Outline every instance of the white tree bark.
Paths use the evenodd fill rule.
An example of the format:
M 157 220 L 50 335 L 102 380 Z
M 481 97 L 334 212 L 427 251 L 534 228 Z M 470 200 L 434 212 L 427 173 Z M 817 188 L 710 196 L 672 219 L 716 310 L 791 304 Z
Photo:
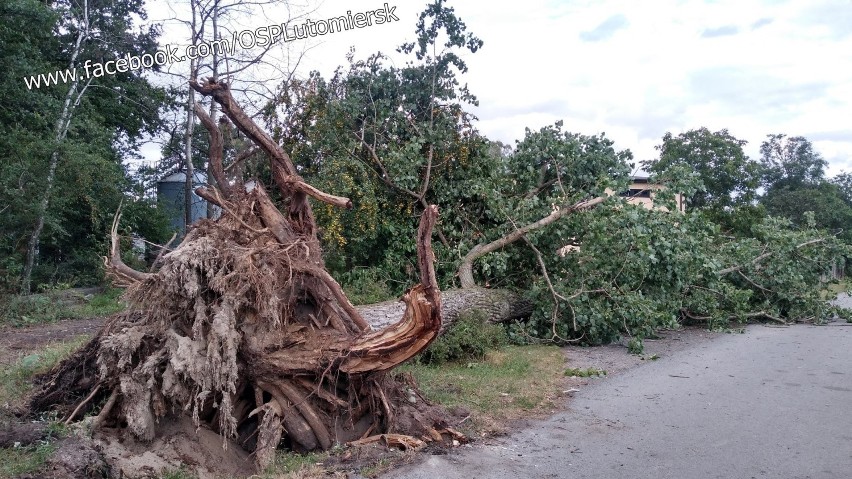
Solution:
M 40 236 L 43 230 L 60 157 L 59 150 L 60 144 L 66 137 L 75 110 L 92 81 L 90 77 L 80 89 L 80 78 L 75 76 L 70 85 L 64 101 L 63 106 L 54 128 L 54 141 L 53 150 L 51 154 L 41 200 L 38 207 L 36 223 L 28 243 L 25 266 L 22 278 L 21 290 L 22 294 L 29 294 L 31 290 L 32 273 L 39 250 Z M 81 27 L 74 46 L 69 64 L 69 70 L 75 70 L 78 57 L 90 35 L 88 0 L 83 0 Z

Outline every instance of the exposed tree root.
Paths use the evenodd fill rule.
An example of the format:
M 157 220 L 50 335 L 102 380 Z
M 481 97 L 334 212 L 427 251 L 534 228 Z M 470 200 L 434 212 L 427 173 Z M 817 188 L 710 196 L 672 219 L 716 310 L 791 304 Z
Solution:
M 161 258 L 162 265 L 156 273 L 138 273 L 122 263 L 118 253 L 117 216 L 110 255 L 105 260 L 109 275 L 127 287 L 128 310 L 113 317 L 92 341 L 44 377 L 31 405 L 34 411 L 53 409 L 65 413 L 70 421 L 106 402 L 94 420 L 95 428 L 122 428 L 141 441 L 154 441 L 162 421 L 187 414 L 197 427 L 205 427 L 251 451 L 258 470 L 269 464 L 279 444 L 298 450 L 326 449 L 374 434 L 397 434 L 432 442 L 446 426 L 442 411 L 420 398 L 415 385 L 397 382 L 385 373 L 423 350 L 438 334 L 441 327 L 441 299 L 434 273 L 431 235 L 438 215 L 436 206 L 425 209 L 416 240 L 422 282 L 404 294 L 405 310 L 401 319 L 387 328 L 373 332 L 324 267 L 308 197 L 345 208 L 352 204 L 349 200 L 324 193 L 303 182 L 287 155 L 235 105 L 226 84 L 211 81 L 193 88 L 220 103 L 223 112 L 271 158 L 272 173 L 284 199 L 283 213 L 273 204 L 264 186 L 255 180 L 249 187 L 225 181 L 220 141 L 211 141 L 211 170 L 220 189 L 199 189 L 199 193 L 221 206 L 226 213 L 216 221 L 203 220 L 192 229 L 178 247 Z M 199 109 L 195 110 L 214 137 L 215 124 Z

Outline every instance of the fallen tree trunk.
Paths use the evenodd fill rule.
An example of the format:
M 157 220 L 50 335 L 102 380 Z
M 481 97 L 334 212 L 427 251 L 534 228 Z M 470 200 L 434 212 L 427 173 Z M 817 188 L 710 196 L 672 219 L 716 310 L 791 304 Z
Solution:
M 480 311 L 485 314 L 486 320 L 493 323 L 502 323 L 527 318 L 533 311 L 533 304 L 521 295 L 510 290 L 473 287 L 441 291 L 441 297 L 442 331 L 450 327 L 462 314 L 475 311 Z M 398 300 L 355 307 L 368 324 L 374 329 L 382 329 L 393 323 L 403 312 L 405 307 L 404 303 Z
M 440 332 L 442 301 L 435 277 L 431 236 L 438 214 L 436 206 L 425 208 L 415 240 L 421 281 L 402 297 L 403 306 L 393 324 L 373 331 L 324 266 L 309 197 L 335 206 L 350 207 L 350 201 L 307 186 L 285 152 L 236 105 L 226 84 L 211 80 L 204 84 L 191 83 L 196 92 L 213 97 L 233 123 L 270 157 L 270 167 L 284 203 L 283 212 L 276 207 L 263 185 L 256 181 L 249 185 L 227 183 L 221 164 L 210 165 L 219 188 L 199 188 L 197 192 L 223 209 L 221 219 L 200 221 L 175 250 L 163 256 L 161 268 L 155 273 L 138 273 L 122 263 L 117 250 L 118 214 L 113 229 L 110 255 L 105 260 L 108 275 L 127 287 L 128 310 L 111 318 L 92 341 L 39 380 L 41 386 L 31 401 L 31 411 L 59 411 L 69 423 L 102 405 L 93 422 L 93 428 L 120 428 L 146 444 L 157 437 L 159 424 L 188 415 L 197 428 L 206 427 L 252 452 L 257 471 L 266 468 L 280 443 L 299 451 L 328 448 L 374 434 L 396 433 L 430 441 L 440 437 L 446 426 L 444 412 L 421 398 L 414 385 L 402 383 L 385 373 L 425 349 Z M 211 151 L 211 163 L 222 163 L 222 151 Z M 202 123 L 210 130 L 216 127 L 202 114 Z M 221 142 L 213 141 L 210 149 L 221 149 Z

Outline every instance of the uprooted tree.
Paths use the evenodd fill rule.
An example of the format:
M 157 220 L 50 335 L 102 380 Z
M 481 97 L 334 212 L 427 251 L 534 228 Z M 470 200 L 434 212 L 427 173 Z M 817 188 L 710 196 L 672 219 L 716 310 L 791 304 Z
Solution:
M 386 372 L 425 349 L 441 329 L 441 299 L 435 276 L 431 238 L 438 207 L 425 208 L 415 240 L 421 283 L 404 294 L 405 312 L 399 322 L 374 332 L 324 266 L 309 198 L 345 209 L 352 204 L 348 199 L 326 194 L 303 181 L 286 153 L 235 104 L 227 84 L 210 79 L 204 83 L 190 82 L 198 93 L 212 97 L 236 126 L 267 154 L 283 206 L 279 211 L 260 181 L 229 183 L 223 174 L 221 134 L 201 107 L 195 111 L 210 134 L 210 163 L 219 188 L 198 188 L 197 193 L 222 208 L 220 219 L 201 221 L 175 250 L 165 255 L 157 273 L 135 271 L 120 261 L 117 221 L 113 228 L 112 249 L 104 264 L 115 282 L 127 287 L 128 310 L 109 319 L 96 338 L 41 379 L 41 390 L 32 401 L 33 410 L 60 410 L 71 421 L 105 404 L 96 414 L 93 427 L 124 427 L 139 440 L 149 441 L 157 435 L 158 420 L 171 414 L 185 414 L 254 452 L 256 467 L 267 466 L 281 440 L 295 450 L 328 449 L 334 445 L 387 432 L 429 440 L 457 434 L 442 422 L 442 411 L 421 400 L 410 401 L 417 388 L 400 382 Z

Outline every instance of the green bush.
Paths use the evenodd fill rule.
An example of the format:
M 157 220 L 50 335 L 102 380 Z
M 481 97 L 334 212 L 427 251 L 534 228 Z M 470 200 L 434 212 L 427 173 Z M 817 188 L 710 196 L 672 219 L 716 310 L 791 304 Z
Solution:
M 478 310 L 462 314 L 452 327 L 436 340 L 423 352 L 418 357 L 419 362 L 429 364 L 437 364 L 453 361 L 478 360 L 483 359 L 487 351 L 501 347 L 508 343 L 508 337 L 505 330 L 501 325 L 488 323 L 484 314 Z
M 48 294 L 35 294 L 28 296 L 23 296 L 11 295 L 0 298 L 0 324 L 8 324 L 17 327 L 47 322 L 52 322 L 61 318 L 64 309 L 61 304 Z
M 340 279 L 341 285 L 350 301 L 356 305 L 372 304 L 395 299 L 400 295 L 394 293 L 387 280 L 380 268 L 356 268 L 341 274 Z

